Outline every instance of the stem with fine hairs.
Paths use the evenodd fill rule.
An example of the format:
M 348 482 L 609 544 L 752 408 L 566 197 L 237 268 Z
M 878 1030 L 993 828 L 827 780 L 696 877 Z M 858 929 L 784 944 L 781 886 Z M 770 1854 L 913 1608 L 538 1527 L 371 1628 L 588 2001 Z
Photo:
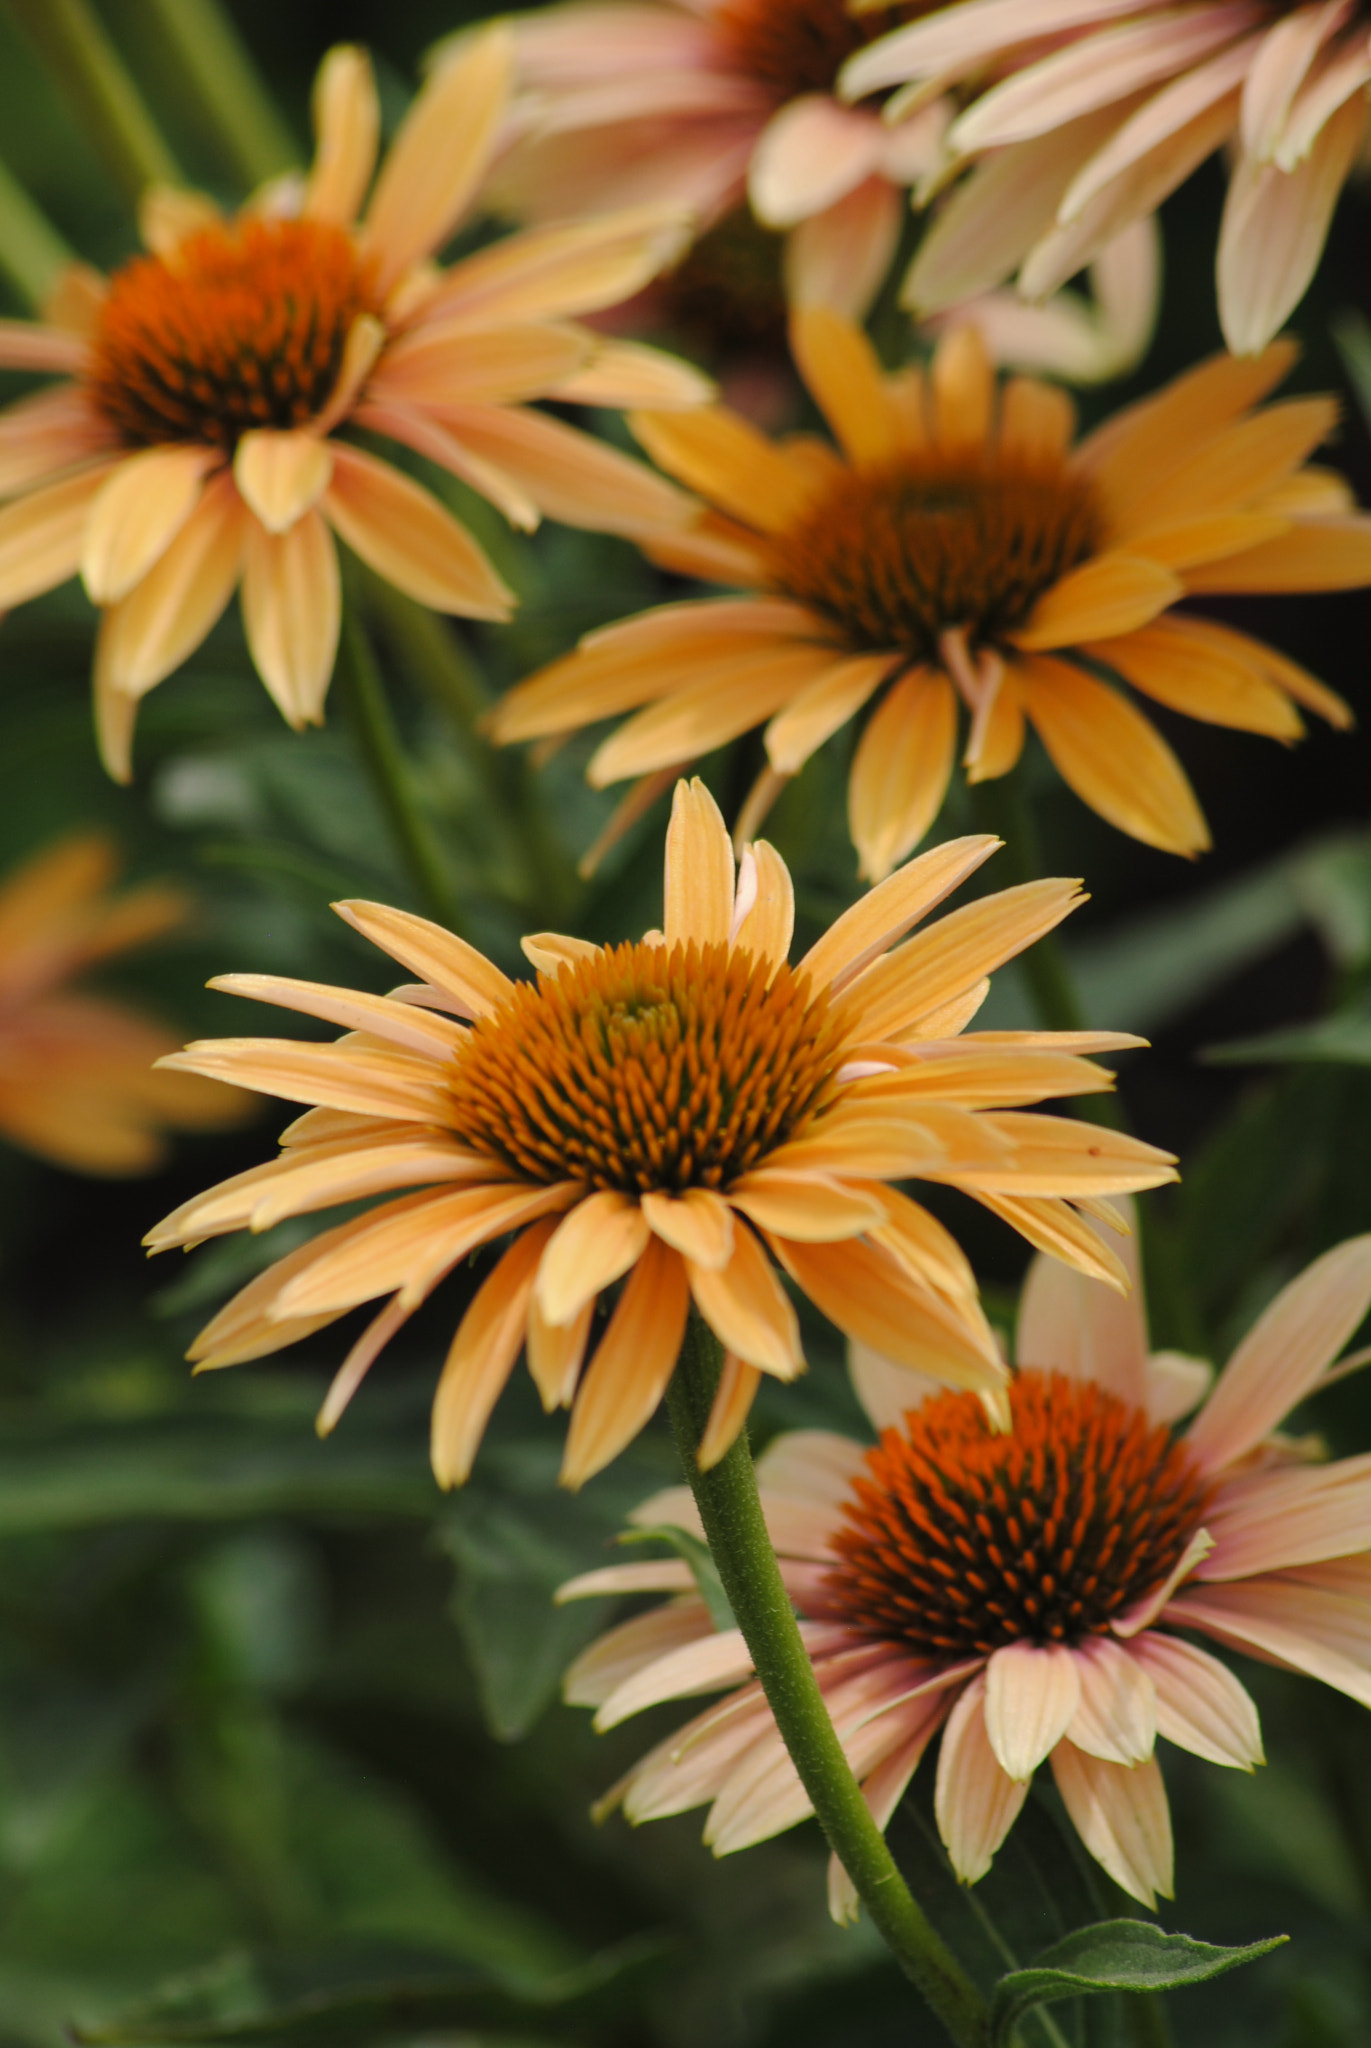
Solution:
M 681 1356 L 668 1388 L 668 1407 L 679 1450 L 716 1567 L 779 1730 L 830 1845 L 846 1869 L 865 1908 L 902 1968 L 961 2048 L 985 2048 L 989 2037 L 987 2004 L 910 1893 L 853 1774 L 826 1707 L 788 1599 L 764 1519 L 745 1430 L 720 1462 L 704 1473 L 698 1469 L 698 1451 L 723 1362 L 719 1341 L 693 1307 Z

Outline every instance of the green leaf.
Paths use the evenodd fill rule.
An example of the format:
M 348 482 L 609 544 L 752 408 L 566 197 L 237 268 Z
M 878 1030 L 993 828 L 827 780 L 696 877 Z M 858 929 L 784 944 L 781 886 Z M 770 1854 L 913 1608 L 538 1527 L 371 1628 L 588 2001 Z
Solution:
M 735 1629 L 738 1625 L 708 1546 L 692 1533 L 675 1525 L 661 1525 L 623 1532 L 617 1540 L 624 1544 L 652 1541 L 664 1542 L 687 1564 L 696 1581 L 697 1588 L 706 1605 L 715 1628 L 721 1632 Z
M 157 2048 L 157 2044 L 176 2044 L 176 2048 L 214 2048 L 214 2044 L 254 2044 L 254 2048 L 370 2048 L 443 2029 L 583 2040 L 632 1999 L 666 1953 L 662 1941 L 646 1936 L 620 1945 L 543 1987 L 518 1991 L 480 1972 L 416 1973 L 405 1979 L 313 1991 L 254 2013 L 242 2014 L 244 1995 L 251 1995 L 252 1977 L 238 1969 L 221 1983 L 204 1985 L 240 2008 L 234 2017 L 197 2017 L 205 2002 L 187 1999 L 183 1987 L 136 2013 L 110 2023 L 71 2026 L 71 2037 L 86 2048 Z
M 1342 360 L 1344 368 L 1364 418 L 1371 424 L 1371 325 L 1360 311 L 1348 309 L 1336 315 L 1330 323 L 1331 334 Z
M 1151 1993 L 1202 1982 L 1269 1953 L 1289 1939 L 1283 1935 L 1240 1947 L 1224 1947 L 1201 1942 L 1181 1933 L 1168 1933 L 1151 1922 L 1120 1918 L 1077 1929 L 1041 1954 L 1031 1966 L 1005 1974 L 996 1986 L 992 2001 L 991 2048 L 1007 2048 L 1018 2021 L 1032 2008 L 1068 1998 L 1110 1992 Z
M 1251 1038 L 1205 1048 L 1201 1056 L 1211 1064 L 1256 1064 L 1311 1063 L 1371 1066 L 1371 1017 L 1362 1011 L 1346 1011 L 1306 1024 L 1293 1026 Z

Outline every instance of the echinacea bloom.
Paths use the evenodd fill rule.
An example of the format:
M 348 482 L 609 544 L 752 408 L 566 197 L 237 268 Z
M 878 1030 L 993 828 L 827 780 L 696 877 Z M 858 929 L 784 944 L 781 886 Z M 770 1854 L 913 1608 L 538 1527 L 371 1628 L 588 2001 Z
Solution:
M 917 860 L 846 912 L 793 970 L 786 962 L 794 920 L 790 875 L 770 846 L 748 848 L 736 878 L 730 840 L 714 801 L 699 782 L 678 787 L 667 845 L 664 929 L 618 947 L 542 933 L 523 942 L 538 979 L 514 983 L 464 942 L 422 919 L 374 904 L 339 904 L 340 914 L 423 980 L 385 998 L 266 976 L 232 975 L 213 985 L 349 1027 L 334 1045 L 255 1039 L 201 1042 L 168 1064 L 314 1106 L 283 1134 L 281 1156 L 185 1204 L 147 1238 L 157 1250 L 403 1188 L 418 1189 L 324 1232 L 269 1268 L 213 1319 L 189 1354 L 205 1369 L 272 1353 L 382 1296 L 386 1303 L 344 1362 L 319 1421 L 330 1428 L 384 1342 L 474 1249 L 513 1235 L 461 1318 L 433 1411 L 433 1469 L 444 1486 L 466 1478 L 493 1405 L 522 1349 L 545 1406 L 572 1405 L 562 1479 L 577 1486 L 610 1461 L 652 1415 L 675 1367 L 692 1299 L 730 1354 L 706 1445 L 719 1457 L 737 1434 L 763 1371 L 787 1380 L 804 1368 L 796 1317 L 771 1257 L 832 1321 L 911 1366 L 994 1397 L 1005 1376 L 968 1267 L 950 1233 L 888 1181 L 916 1177 L 963 1187 L 1038 1243 L 1122 1279 L 1118 1264 L 1070 1204 L 1174 1178 L 1168 1154 L 1095 1126 L 1023 1111 L 1026 1104 L 1112 1085 L 1081 1053 L 1138 1042 L 1112 1034 L 960 1034 L 986 994 L 988 972 L 1057 923 L 1077 901 L 1075 884 L 1052 880 L 982 898 L 905 940 L 903 936 L 996 848 L 992 838 L 955 841 Z M 607 1322 L 596 1323 L 596 1300 L 623 1278 Z
M 838 729 L 865 713 L 849 781 L 849 824 L 865 876 L 883 877 L 934 823 L 953 767 L 960 706 L 969 714 L 962 760 L 972 783 L 1013 769 L 1031 724 L 1065 781 L 1111 824 L 1152 845 L 1190 856 L 1209 845 L 1205 820 L 1175 755 L 1133 702 L 1131 690 L 1195 717 L 1292 741 L 1302 733 L 1297 704 L 1341 726 L 1351 722 L 1343 702 L 1284 655 L 1231 627 L 1171 609 L 1190 594 L 1321 591 L 1371 582 L 1371 519 L 1355 514 L 1346 484 L 1305 460 L 1335 424 L 1334 401 L 1310 397 L 1256 409 L 1294 360 L 1285 342 L 1251 360 L 1211 359 L 1072 445 L 1074 408 L 1060 389 L 1023 377 L 997 384 L 976 331 L 960 326 L 941 338 L 929 369 L 883 373 L 864 334 L 825 308 L 792 315 L 795 359 L 840 448 L 808 435 L 772 442 L 724 408 L 633 415 L 633 429 L 655 459 L 718 508 L 652 549 L 658 560 L 745 591 L 745 596 L 673 604 L 588 634 L 576 651 L 514 688 L 490 715 L 501 742 L 564 732 L 644 706 L 598 746 L 587 772 L 597 786 L 685 765 L 764 722 L 768 766 L 744 814 L 751 829 L 770 794 Z
M 853 100 L 897 88 L 891 106 L 906 109 L 954 87 L 973 96 L 946 138 L 951 158 L 977 161 L 925 238 L 906 285 L 908 301 L 923 310 L 952 305 L 1018 270 L 1019 287 L 1031 299 L 1051 293 L 1127 223 L 1151 212 L 1215 150 L 1230 149 L 1232 162 L 1217 255 L 1219 311 L 1225 339 L 1238 354 L 1261 350 L 1298 304 L 1317 267 L 1337 199 L 1365 144 L 1371 60 L 1371 10 L 1360 0 L 1202 0 L 1178 8 L 1169 0 L 964 0 L 884 35 L 849 61 L 840 84 Z
M 869 22 L 855 20 L 840 0 L 574 0 L 513 17 L 521 92 L 514 111 L 522 136 L 494 175 L 491 194 L 521 218 L 543 219 L 619 207 L 623 194 L 681 205 L 705 228 L 747 199 L 763 225 L 789 232 L 786 279 L 793 300 L 830 302 L 859 317 L 878 291 L 894 256 L 909 187 L 939 164 L 947 113 L 942 104 L 926 105 L 902 121 L 883 121 L 879 101 L 853 107 L 838 101 L 833 86 L 844 60 L 887 25 L 922 13 L 920 4 L 888 5 Z
M 378 574 L 427 607 L 481 619 L 507 618 L 514 599 L 470 533 L 427 489 L 339 432 L 349 427 L 388 437 L 457 475 L 524 527 L 546 514 L 586 526 L 631 531 L 680 519 L 685 500 L 642 466 L 524 403 L 538 397 L 610 404 L 696 402 L 708 389 L 698 374 L 652 351 L 606 340 L 568 319 L 631 295 L 681 246 L 683 224 L 659 208 L 505 239 L 442 271 L 431 261 L 473 204 L 496 142 L 510 83 L 509 38 L 493 30 L 474 36 L 421 92 L 397 133 L 359 221 L 375 164 L 379 111 L 368 59 L 348 46 L 326 57 L 315 88 L 316 158 L 307 182 L 280 181 L 230 220 L 201 194 L 152 189 L 142 209 L 148 251 L 105 280 L 85 270 L 67 272 L 50 309 L 61 324 L 0 322 L 0 368 L 65 372 L 70 380 L 26 398 L 1 415 L 0 610 L 36 596 L 79 572 L 102 616 L 95 661 L 97 731 L 109 771 L 127 780 L 138 700 L 198 647 L 239 585 L 250 656 L 292 726 L 320 721 L 340 630 L 339 537 Z
M 954 1870 L 968 1884 L 984 1875 L 1045 1762 L 1084 1845 L 1119 1885 L 1146 1905 L 1172 1892 L 1172 1841 L 1157 1736 L 1221 1766 L 1249 1770 L 1263 1760 L 1258 1715 L 1239 1679 L 1190 1634 L 1318 1679 L 1371 1707 L 1371 1456 L 1312 1463 L 1310 1446 L 1273 1434 L 1290 1409 L 1316 1391 L 1371 1304 L 1371 1236 L 1328 1252 L 1279 1295 L 1244 1339 L 1184 1434 L 1172 1431 L 1209 1381 L 1208 1367 L 1175 1354 L 1149 1354 L 1140 1293 L 1122 1298 L 1048 1260 L 1034 1262 L 1021 1306 L 1010 1432 L 996 1433 L 973 1395 L 935 1390 L 911 1409 L 907 1377 L 873 1355 L 854 1356 L 855 1378 L 880 1439 L 874 1448 L 826 1431 L 778 1437 L 757 1463 L 763 1506 L 819 1685 L 878 1825 L 887 1826 L 934 1735 L 941 1729 L 934 1810 Z M 653 1704 L 723 1690 L 726 1696 L 651 1750 L 601 1802 L 638 1822 L 710 1804 L 705 1838 L 719 1855 L 765 1840 L 811 1812 L 737 1630 L 716 1630 L 687 1566 L 675 1559 L 609 1567 L 570 1582 L 559 1597 L 670 1591 L 675 1598 L 601 1636 L 568 1672 L 565 1693 L 606 1728 Z M 701 1527 L 683 1486 L 646 1501 L 633 1518 L 643 1526 Z M 856 1913 L 855 1893 L 837 1864 L 830 1866 L 830 1904 L 839 1920 Z
M 155 1061 L 176 1047 L 172 1034 L 123 1000 L 72 986 L 84 971 L 157 938 L 185 922 L 189 906 L 180 891 L 155 883 L 112 894 L 118 859 L 113 845 L 99 836 L 75 836 L 42 852 L 0 882 L 0 1136 L 52 1163 L 84 1173 L 114 1177 L 146 1173 L 162 1162 L 167 1131 L 212 1131 L 242 1119 L 248 1099 L 215 1081 L 155 1070 Z

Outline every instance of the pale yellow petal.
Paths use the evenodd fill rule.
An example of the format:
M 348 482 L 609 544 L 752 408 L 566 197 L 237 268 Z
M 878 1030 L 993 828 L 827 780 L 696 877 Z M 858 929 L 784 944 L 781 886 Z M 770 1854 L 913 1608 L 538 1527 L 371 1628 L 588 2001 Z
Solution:
M 663 1395 L 678 1357 L 690 1298 L 681 1257 L 654 1238 L 635 1267 L 580 1386 L 571 1417 L 560 1481 L 574 1490 L 609 1463 L 648 1421 Z
M 737 1179 L 728 1190 L 728 1201 L 763 1230 L 800 1241 L 829 1242 L 858 1235 L 883 1225 L 887 1218 L 886 1205 L 874 1191 L 855 1190 L 829 1175 L 760 1167 Z
M 121 468 L 123 459 L 117 464 L 102 460 L 59 483 L 34 491 L 0 511 L 0 610 L 8 609 L 66 581 L 78 572 L 91 507 L 108 479 Z
M 343 539 L 375 572 L 421 604 L 458 615 L 504 621 L 508 618 L 515 600 L 471 535 L 432 495 L 388 465 L 350 445 L 333 442 L 333 476 L 322 501 L 328 518 Z
M 973 835 L 947 841 L 915 859 L 867 893 L 839 917 L 803 958 L 798 971 L 809 976 L 814 987 L 839 992 L 975 871 L 1003 843 L 991 835 Z
M 366 51 L 354 45 L 337 45 L 327 53 L 317 73 L 312 96 L 312 114 L 317 146 L 301 209 L 306 217 L 347 225 L 357 217 L 375 166 L 380 126 L 380 110 L 371 63 Z
M 805 1368 L 796 1314 L 759 1242 L 750 1230 L 740 1226 L 734 1233 L 732 1253 L 726 1265 L 714 1269 L 687 1261 L 691 1292 L 700 1311 L 726 1348 L 745 1362 L 782 1379 L 791 1379 Z
M 710 1414 L 698 1447 L 697 1460 L 700 1471 L 709 1471 L 726 1456 L 745 1424 L 761 1380 L 760 1371 L 731 1353 L 726 1353 Z
M 940 811 L 953 765 L 957 725 L 956 695 L 948 679 L 939 672 L 921 668 L 897 680 L 867 723 L 854 758 L 848 789 L 849 825 L 863 878 L 881 882 L 930 829 Z
M 497 967 L 466 942 L 428 919 L 384 905 L 353 899 L 331 905 L 339 916 L 401 963 L 457 1000 L 464 1015 L 479 1016 L 491 1014 L 513 994 L 514 985 Z
M 734 907 L 734 856 L 728 832 L 714 798 L 699 778 L 677 782 L 666 840 L 663 929 L 667 947 L 694 942 L 701 946 L 728 942 Z
M 575 1393 L 595 1313 L 595 1300 L 588 1301 L 580 1314 L 567 1324 L 550 1324 L 541 1312 L 535 1291 L 529 1302 L 527 1336 L 527 1363 L 545 1412 L 549 1413 L 559 1406 L 569 1407 Z
M 541 1315 L 549 1325 L 564 1326 L 573 1322 L 600 1291 L 633 1267 L 646 1252 L 652 1232 L 638 1200 L 615 1190 L 597 1190 L 578 1202 L 556 1231 L 544 1252 L 535 1295 Z
M 1211 842 L 1205 820 L 1188 781 L 1173 752 L 1149 721 L 1119 692 L 1067 664 L 1040 655 L 1022 670 L 1025 709 L 1056 768 L 1081 799 L 1115 826 L 1147 844 L 1189 857 L 1207 849 Z
M 334 469 L 330 445 L 316 435 L 294 430 L 257 429 L 240 436 L 233 464 L 235 482 L 246 503 L 269 533 L 278 535 L 290 527 L 315 505 L 329 484 Z
M 788 960 L 794 924 L 794 892 L 790 874 L 782 858 L 767 841 L 759 841 L 744 847 L 730 939 L 733 950 L 766 960 L 774 969 Z
M 250 521 L 246 534 L 241 602 L 250 657 L 287 722 L 295 729 L 323 722 L 323 704 L 334 669 L 341 622 L 341 588 L 336 546 L 320 514 L 310 511 L 283 532 L 272 532 Z
M 152 447 L 125 458 L 108 478 L 90 508 L 81 556 L 81 574 L 92 602 L 106 606 L 127 595 L 181 531 L 201 499 L 206 473 L 219 460 L 215 452 L 204 447 Z
M 97 689 L 106 684 L 131 696 L 142 695 L 178 667 L 200 644 L 224 610 L 240 575 L 247 513 L 229 474 L 225 471 L 211 480 L 190 519 L 134 589 L 105 613 L 96 654 Z
M 489 1416 L 524 1343 L 528 1309 L 538 1265 L 546 1240 L 555 1226 L 546 1218 L 519 1235 L 475 1294 L 450 1347 L 435 1396 L 431 1421 L 431 1461 L 435 1478 L 445 1490 L 466 1481 Z
M 653 1232 L 697 1266 L 716 1272 L 727 1265 L 733 1253 L 735 1234 L 731 1209 L 721 1196 L 706 1188 L 690 1188 L 678 1196 L 652 1191 L 641 1196 L 641 1210 Z
M 358 991 L 274 975 L 228 974 L 214 977 L 207 985 L 215 990 L 282 1007 L 337 1024 L 347 1031 L 364 1032 L 390 1040 L 405 1050 L 445 1062 L 465 1042 L 464 1028 L 426 1009 Z

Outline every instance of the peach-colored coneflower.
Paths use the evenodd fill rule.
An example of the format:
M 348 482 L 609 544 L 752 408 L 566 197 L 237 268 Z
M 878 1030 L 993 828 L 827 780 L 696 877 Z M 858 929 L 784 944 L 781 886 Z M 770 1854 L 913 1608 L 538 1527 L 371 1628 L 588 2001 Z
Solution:
M 946 138 L 952 158 L 978 159 L 922 245 L 906 285 L 908 301 L 925 310 L 953 304 L 1018 270 L 1020 289 L 1034 299 L 1055 290 L 1126 223 L 1150 212 L 1214 150 L 1232 148 L 1232 168 L 1216 258 L 1219 308 L 1225 339 L 1236 353 L 1264 348 L 1300 300 L 1317 266 L 1337 198 L 1366 140 L 1371 56 L 1371 10 L 1359 0 L 1202 0 L 1178 8 L 1168 0 L 965 0 L 891 32 L 849 60 L 841 89 L 856 100 L 899 87 L 888 105 L 906 111 L 951 86 L 970 87 L 974 96 Z
M 155 939 L 185 922 L 189 906 L 181 892 L 155 883 L 112 894 L 119 861 L 113 844 L 98 836 L 75 836 L 44 851 L 0 881 L 0 1136 L 60 1166 L 104 1177 L 140 1174 L 155 1168 L 165 1156 L 165 1132 L 211 1130 L 239 1121 L 248 1105 L 240 1092 L 190 1075 L 156 1071 L 153 1063 L 176 1047 L 173 1035 L 125 1001 L 72 986 L 85 970 Z
M 425 605 L 474 618 L 505 619 L 514 599 L 468 530 L 426 489 L 338 431 L 350 426 L 390 438 L 454 473 L 526 527 L 544 513 L 585 526 L 629 530 L 679 519 L 683 498 L 640 465 L 522 402 L 539 397 L 606 403 L 694 402 L 708 391 L 698 374 L 654 352 L 601 338 L 569 319 L 634 293 L 681 244 L 683 226 L 660 208 L 508 238 L 443 271 L 431 261 L 473 204 L 495 145 L 510 82 L 509 37 L 483 31 L 431 79 L 400 127 L 359 221 L 375 164 L 379 111 L 368 59 L 348 46 L 326 57 L 314 92 L 318 150 L 308 180 L 278 183 L 230 220 L 201 194 L 152 189 L 142 209 L 148 250 L 105 280 L 86 270 L 66 274 L 51 306 L 53 325 L 0 321 L 0 367 L 63 372 L 70 378 L 1 414 L 0 610 L 35 596 L 79 572 L 102 617 L 95 663 L 97 729 L 108 768 L 127 779 L 138 700 L 195 651 L 239 585 L 249 649 L 264 682 L 292 726 L 320 721 L 341 618 L 336 534 L 379 574 Z
M 1272 1434 L 1293 1406 L 1317 1390 L 1371 1303 L 1371 1236 L 1330 1251 L 1280 1294 L 1245 1338 L 1184 1435 L 1171 1431 L 1209 1382 L 1200 1361 L 1149 1352 L 1140 1293 L 1124 1299 L 1046 1260 L 1031 1268 L 1020 1317 L 1010 1433 L 996 1434 L 974 1396 L 936 1391 L 910 1409 L 907 1377 L 870 1353 L 854 1356 L 855 1379 L 881 1440 L 874 1448 L 822 1430 L 782 1435 L 758 1460 L 763 1505 L 820 1687 L 878 1825 L 887 1825 L 933 1736 L 942 1729 L 935 1802 L 939 1829 L 958 1877 L 972 1883 L 985 1873 L 1046 1761 L 1081 1840 L 1117 1883 L 1145 1904 L 1172 1891 L 1172 1845 L 1166 1792 L 1154 1751 L 1157 1735 L 1214 1763 L 1246 1770 L 1263 1761 L 1257 1711 L 1236 1676 L 1183 1630 L 1324 1681 L 1371 1707 L 1371 1457 L 1311 1463 L 1309 1447 Z M 569 1583 L 561 1597 L 665 1591 L 677 1597 L 602 1636 L 568 1672 L 567 1698 L 595 1708 L 602 1729 L 658 1702 L 726 1689 L 726 1697 L 657 1746 L 606 1797 L 636 1822 L 710 1804 L 705 1839 L 722 1855 L 799 1822 L 811 1811 L 736 1630 L 718 1631 L 686 1565 L 674 1560 L 609 1567 Z M 643 1504 L 634 1520 L 700 1529 L 690 1492 L 682 1486 Z M 830 1904 L 840 1920 L 857 1909 L 846 1874 L 831 1865 Z
M 656 548 L 659 559 L 744 591 L 745 596 L 674 604 L 588 635 L 578 650 L 513 689 L 491 716 L 502 742 L 562 732 L 644 706 L 599 746 L 587 772 L 598 786 L 692 761 L 764 722 L 768 766 L 745 816 L 751 828 L 768 795 L 838 729 L 864 714 L 849 784 L 850 827 L 864 875 L 882 877 L 934 823 L 952 770 L 961 708 L 967 713 L 962 760 L 973 783 L 1009 772 L 1032 725 L 1065 781 L 1110 823 L 1152 845 L 1191 855 L 1209 844 L 1204 818 L 1175 755 L 1135 706 L 1132 690 L 1196 717 L 1290 740 L 1302 732 L 1297 704 L 1343 726 L 1351 716 L 1337 697 L 1285 656 L 1228 626 L 1171 610 L 1191 593 L 1321 591 L 1371 582 L 1371 528 L 1336 475 L 1304 464 L 1337 418 L 1333 401 L 1316 397 L 1255 409 L 1294 359 L 1289 344 L 1273 344 L 1258 360 L 1212 359 L 1072 445 L 1074 409 L 1062 391 L 1023 377 L 998 387 L 976 331 L 964 326 L 941 338 L 930 368 L 883 374 L 863 333 L 825 308 L 793 315 L 795 358 L 841 449 L 807 435 L 773 443 L 723 408 L 633 415 L 634 430 L 655 458 L 718 508 Z
M 572 1404 L 563 1479 L 575 1486 L 611 1460 L 653 1414 L 675 1366 L 692 1299 L 730 1354 L 707 1445 L 716 1457 L 733 1441 L 763 1371 L 787 1380 L 803 1368 L 797 1322 L 776 1264 L 840 1327 L 939 1377 L 993 1395 L 1005 1377 L 967 1265 L 951 1235 L 888 1181 L 916 1177 L 963 1187 L 1038 1243 L 1121 1278 L 1121 1270 L 1071 1204 L 1173 1178 L 1168 1155 L 1095 1126 L 1025 1112 L 1023 1105 L 1112 1084 L 1082 1053 L 1137 1042 L 1111 1034 L 959 1034 L 984 997 L 988 971 L 1058 922 L 1077 900 L 1075 884 L 1053 880 L 982 899 L 897 944 L 998 842 L 966 838 L 926 854 L 857 904 L 791 969 L 792 891 L 786 867 L 764 842 L 746 850 L 736 880 L 730 837 L 701 783 L 678 786 L 667 845 L 664 929 L 611 948 L 546 933 L 523 942 L 538 979 L 515 983 L 461 940 L 411 914 L 359 902 L 337 906 L 344 918 L 423 979 L 387 998 L 264 976 L 231 976 L 214 985 L 350 1027 L 334 1045 L 253 1039 L 202 1042 L 169 1064 L 316 1107 L 284 1133 L 282 1155 L 184 1205 L 146 1240 L 156 1250 L 402 1188 L 418 1189 L 326 1232 L 274 1265 L 214 1318 L 190 1353 L 205 1368 L 269 1354 L 381 1296 L 386 1304 L 347 1357 L 320 1419 L 329 1428 L 384 1342 L 473 1249 L 514 1234 L 461 1320 L 436 1394 L 433 1467 L 445 1486 L 465 1479 L 492 1407 L 522 1348 L 545 1405 Z M 627 1280 L 602 1330 L 595 1303 L 621 1277 Z
M 868 22 L 854 20 L 840 0 L 570 0 L 570 4 L 514 16 L 521 93 L 514 115 L 524 134 L 493 177 L 492 195 L 523 218 L 542 219 L 621 206 L 623 194 L 684 205 L 705 228 L 747 198 L 761 223 L 788 232 L 787 283 L 796 301 L 820 300 L 860 316 L 884 280 L 895 252 L 907 188 L 939 164 L 947 110 L 928 104 L 901 121 L 883 121 L 879 102 L 847 107 L 836 98 L 833 84 L 845 60 L 884 27 L 925 11 L 920 3 L 888 5 Z

